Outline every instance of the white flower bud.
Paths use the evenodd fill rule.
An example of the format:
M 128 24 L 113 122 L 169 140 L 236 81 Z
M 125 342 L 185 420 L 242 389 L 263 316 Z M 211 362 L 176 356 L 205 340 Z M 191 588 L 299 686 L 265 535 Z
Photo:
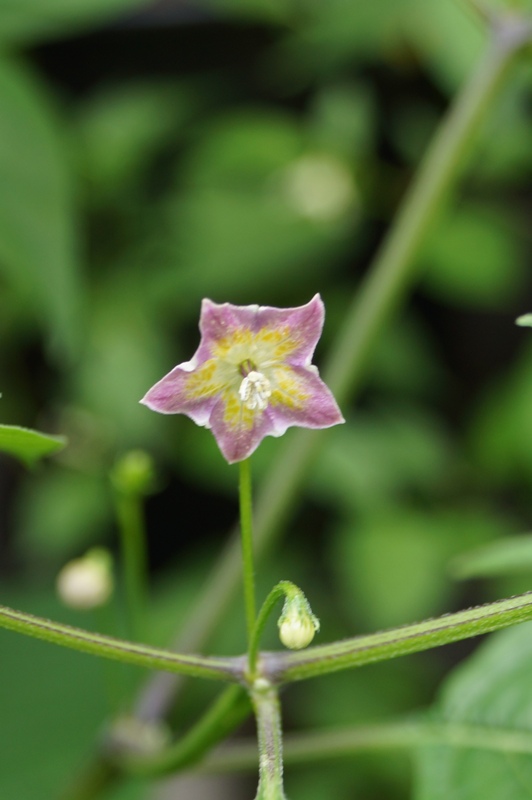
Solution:
M 279 635 L 282 643 L 289 649 L 302 649 L 308 646 L 312 641 L 316 632 L 319 631 L 320 626 L 319 621 L 312 612 L 309 604 L 303 594 L 286 598 L 281 616 L 278 621 Z
M 110 555 L 102 548 L 94 548 L 81 558 L 73 560 L 66 564 L 57 576 L 56 587 L 59 596 L 63 603 L 72 608 L 86 610 L 104 605 L 109 599 L 114 589 Z

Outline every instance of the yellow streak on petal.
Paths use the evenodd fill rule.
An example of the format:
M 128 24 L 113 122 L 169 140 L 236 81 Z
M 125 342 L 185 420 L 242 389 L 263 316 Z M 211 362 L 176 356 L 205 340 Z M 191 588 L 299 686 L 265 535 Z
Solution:
M 289 325 L 272 328 L 264 328 L 255 333 L 244 327 L 236 329 L 232 332 L 218 341 L 213 348 L 214 357 L 227 362 L 237 365 L 248 359 L 252 361 L 259 370 L 264 363 L 282 363 L 299 345 L 299 341 L 291 336 Z
M 223 383 L 217 375 L 217 365 L 213 359 L 207 361 L 198 368 L 189 374 L 186 385 L 187 395 L 192 399 L 200 399 L 211 396 L 220 392 L 223 388 Z
M 275 370 L 274 376 L 274 383 L 272 387 L 272 394 L 269 402 L 273 405 L 281 405 L 293 409 L 299 409 L 304 407 L 310 396 L 309 393 L 303 390 L 301 382 L 295 374 L 286 368 Z
M 253 427 L 255 416 L 257 412 L 244 406 L 237 393 L 230 391 L 226 391 L 224 398 L 225 402 L 224 423 L 229 427 L 233 429 L 242 429 L 249 430 Z

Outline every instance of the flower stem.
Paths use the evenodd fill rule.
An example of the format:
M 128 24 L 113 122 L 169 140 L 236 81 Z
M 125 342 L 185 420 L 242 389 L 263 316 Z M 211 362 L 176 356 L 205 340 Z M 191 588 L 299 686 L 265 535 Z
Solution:
M 417 257 L 444 201 L 456 184 L 464 159 L 512 64 L 532 32 L 523 20 L 520 29 L 507 31 L 502 24 L 492 31 L 486 52 L 442 122 L 417 174 L 406 195 L 399 213 L 351 305 L 344 325 L 331 349 L 331 357 L 323 372 L 325 380 L 341 404 L 352 399 L 361 382 L 369 356 L 381 332 L 419 273 L 422 264 Z M 255 552 L 272 546 L 285 524 L 300 487 L 327 432 L 298 430 L 291 433 L 290 440 L 281 443 L 278 456 L 261 490 L 256 507 Z M 225 552 L 208 579 L 204 591 L 175 643 L 178 650 L 196 650 L 201 648 L 214 630 L 239 582 L 240 556 L 236 540 Z M 160 707 L 173 691 L 172 682 L 163 678 L 157 698 Z
M 244 593 L 248 647 L 252 639 L 256 616 L 254 567 L 253 550 L 252 494 L 250 460 L 246 459 L 239 463 L 239 491 L 241 544 Z
M 418 623 L 388 630 L 383 632 L 352 638 L 326 645 L 312 647 L 300 652 L 279 652 L 262 654 L 261 671 L 270 681 L 281 683 L 309 678 L 430 649 L 450 643 L 490 632 L 532 619 L 532 592 Z

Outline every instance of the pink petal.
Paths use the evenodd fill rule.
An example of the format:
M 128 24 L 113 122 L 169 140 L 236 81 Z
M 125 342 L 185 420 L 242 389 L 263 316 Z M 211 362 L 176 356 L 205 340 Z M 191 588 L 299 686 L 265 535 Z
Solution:
M 303 306 L 285 309 L 278 309 L 273 307 L 252 305 L 248 306 L 236 306 L 229 303 L 217 304 L 207 299 L 203 300 L 200 319 L 200 329 L 202 336 L 200 346 L 194 357 L 200 362 L 211 357 L 213 352 L 213 346 L 222 339 L 229 337 L 237 330 L 248 329 L 255 334 L 264 329 L 273 331 L 286 329 L 286 336 L 293 344 L 285 358 L 290 364 L 309 365 L 323 327 L 324 317 L 324 305 L 318 293 L 310 302 Z
M 193 360 L 177 366 L 152 387 L 140 402 L 155 411 L 165 414 L 181 413 L 187 415 L 200 426 L 209 426 L 209 419 L 213 408 L 217 401 L 220 390 L 219 386 L 209 384 L 207 380 L 202 380 L 202 367 L 195 368 Z
M 280 369 L 278 375 L 280 387 L 273 391 L 268 409 L 279 435 L 285 432 L 288 427 L 297 426 L 314 429 L 327 428 L 345 421 L 334 397 L 324 382 L 320 379 L 316 368 L 308 368 L 295 366 Z
M 267 412 L 255 412 L 245 408 L 236 396 L 229 399 L 229 403 L 235 404 L 233 412 L 228 415 L 227 398 L 221 398 L 214 407 L 210 418 L 210 427 L 224 458 L 231 464 L 243 460 L 251 455 L 266 435 L 276 435 L 274 423 Z

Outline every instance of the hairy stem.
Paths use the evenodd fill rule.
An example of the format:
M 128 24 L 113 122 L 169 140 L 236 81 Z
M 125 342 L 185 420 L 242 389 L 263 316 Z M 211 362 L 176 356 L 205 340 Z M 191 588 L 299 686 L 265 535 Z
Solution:
M 279 697 L 276 688 L 272 686 L 266 681 L 259 679 L 250 690 L 250 694 L 257 722 L 257 727 L 259 758 L 259 782 L 256 800 L 285 800 L 283 784 L 282 729 Z
M 147 668 L 224 681 L 238 682 L 243 674 L 245 661 L 243 658 L 227 658 L 184 655 L 102 635 L 52 621 L 8 608 L 0 605 L 0 627 L 79 651 Z
M 532 592 L 488 604 L 414 624 L 392 629 L 382 632 L 353 638 L 327 645 L 312 647 L 300 652 L 263 653 L 261 661 L 262 672 L 269 680 L 281 683 L 309 678 L 430 649 L 450 643 L 490 632 L 532 619 Z
M 492 31 L 487 51 L 440 126 L 406 195 L 397 217 L 351 305 L 344 325 L 331 349 L 331 355 L 323 374 L 340 404 L 352 399 L 360 385 L 369 356 L 381 332 L 415 280 L 421 265 L 417 257 L 442 205 L 457 182 L 461 167 L 487 112 L 492 105 L 513 61 L 531 35 L 530 27 L 521 20 L 508 20 L 505 24 L 499 23 Z M 327 432 L 291 431 L 280 446 L 277 459 L 259 494 L 256 509 L 255 552 L 259 553 L 272 546 L 288 517 L 302 483 Z M 207 641 L 234 595 L 240 576 L 240 557 L 238 541 L 234 540 L 226 549 L 208 580 L 197 604 L 175 642 L 176 650 L 198 650 Z M 140 703 L 143 713 L 155 714 L 163 712 L 175 690 L 175 679 L 164 676 L 149 685 Z

